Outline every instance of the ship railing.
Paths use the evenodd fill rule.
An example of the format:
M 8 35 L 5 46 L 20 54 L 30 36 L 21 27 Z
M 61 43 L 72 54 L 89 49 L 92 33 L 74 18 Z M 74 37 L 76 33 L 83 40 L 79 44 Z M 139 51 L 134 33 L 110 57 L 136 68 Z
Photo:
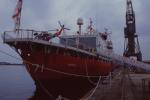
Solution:
M 7 40 L 31 40 L 36 39 L 36 35 L 34 34 L 40 34 L 46 32 L 48 33 L 48 31 L 37 31 L 29 29 L 17 29 L 19 30 L 11 31 L 5 31 L 3 35 L 4 42 Z
M 34 33 L 37 31 L 26 29 L 17 29 L 19 30 L 11 31 L 5 31 L 3 35 L 4 42 L 7 40 L 18 40 L 29 39 L 27 40 L 31 39 L 29 40 L 34 39 Z
M 28 40 L 26 41 L 31 40 L 39 40 L 41 39 L 36 38 L 36 35 L 34 34 L 40 34 L 45 32 L 49 32 L 47 31 L 38 31 L 27 29 L 18 29 L 20 30 L 12 31 L 5 31 L 3 35 L 3 40 L 4 42 L 15 41 L 23 41 Z M 60 44 L 66 47 L 70 46 L 70 47 L 73 47 L 77 49 L 85 50 L 90 53 L 94 54 L 97 52 L 95 51 L 94 51 L 92 47 L 88 45 L 83 43 L 79 43 L 77 47 L 77 45 L 72 46 L 69 44 L 71 43 L 76 44 L 76 40 L 68 39 L 66 39 L 64 44 Z M 46 42 L 54 42 L 55 44 L 55 41 L 50 41 L 52 40 Z M 42 41 L 46 41 L 44 40 L 42 40 Z

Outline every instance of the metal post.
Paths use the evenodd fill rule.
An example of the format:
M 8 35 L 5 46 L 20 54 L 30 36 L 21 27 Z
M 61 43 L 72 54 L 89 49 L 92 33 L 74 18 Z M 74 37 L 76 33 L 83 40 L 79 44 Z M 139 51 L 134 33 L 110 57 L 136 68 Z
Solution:
M 32 33 L 32 41 L 34 39 L 33 34 L 33 30 L 31 31 Z

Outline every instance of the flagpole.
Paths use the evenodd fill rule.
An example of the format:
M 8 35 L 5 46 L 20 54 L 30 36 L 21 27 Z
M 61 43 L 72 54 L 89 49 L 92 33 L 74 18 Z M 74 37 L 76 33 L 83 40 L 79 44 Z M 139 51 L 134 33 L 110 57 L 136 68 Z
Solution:
M 15 28 L 14 29 L 15 33 L 19 34 L 19 32 L 21 21 L 20 23 L 21 19 L 21 14 L 18 14 L 20 15 L 16 18 L 15 23 Z
M 18 2 L 16 6 L 15 12 L 12 17 L 13 17 L 13 18 L 15 22 L 13 23 L 15 23 L 14 28 L 14 32 L 18 34 L 19 36 L 19 31 L 21 23 L 21 15 L 22 7 L 22 3 L 23 1 L 22 0 L 18 0 Z

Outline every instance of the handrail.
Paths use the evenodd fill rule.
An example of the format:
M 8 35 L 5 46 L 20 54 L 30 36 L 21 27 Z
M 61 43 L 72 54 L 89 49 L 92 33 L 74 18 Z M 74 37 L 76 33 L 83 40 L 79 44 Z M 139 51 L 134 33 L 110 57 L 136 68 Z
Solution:
M 38 33 L 38 34 L 46 32 L 47 33 L 49 32 L 47 31 L 37 31 L 30 29 L 21 29 L 17 30 L 17 33 L 14 32 L 16 31 L 5 31 L 4 34 L 4 38 L 3 36 L 4 41 L 7 39 L 16 39 L 14 38 L 19 39 L 31 39 L 29 40 L 33 39 L 36 39 L 36 36 L 34 36 L 34 33 Z M 76 43 L 76 41 L 69 39 L 65 39 L 65 44 L 63 45 L 67 46 L 70 42 L 74 42 L 75 45 Z M 81 45 L 85 47 L 85 48 L 92 48 L 92 47 L 88 45 L 83 43 L 79 43 L 79 45 Z M 91 52 L 90 49 L 89 50 L 89 52 Z

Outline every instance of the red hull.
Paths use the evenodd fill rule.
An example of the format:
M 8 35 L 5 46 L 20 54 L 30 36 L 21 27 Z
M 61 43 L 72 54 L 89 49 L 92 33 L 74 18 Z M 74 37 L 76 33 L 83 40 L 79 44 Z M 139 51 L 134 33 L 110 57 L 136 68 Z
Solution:
M 78 57 L 75 58 L 75 57 L 59 55 L 47 55 L 47 58 L 45 58 L 41 55 L 36 54 L 37 56 L 32 55 L 34 56 L 27 58 L 26 59 L 26 60 L 33 63 L 33 65 L 29 64 L 27 64 L 30 74 L 34 77 L 35 73 L 39 79 L 49 80 L 52 79 L 59 79 L 66 78 L 68 76 L 86 76 L 86 75 L 93 76 L 106 75 L 111 71 L 112 67 L 111 63 L 106 63 L 102 61 L 91 60 L 87 59 L 86 60 Z M 38 64 L 39 65 L 34 65 L 34 64 Z M 44 60 L 46 59 L 46 61 Z
M 21 55 L 23 59 L 25 64 L 27 65 L 27 69 L 35 81 L 37 86 L 39 85 L 39 80 L 47 89 L 50 84 L 52 86 L 48 89 L 53 92 L 57 92 L 58 85 L 64 88 L 59 88 L 58 91 L 62 91 L 61 94 L 64 94 L 67 89 L 67 87 L 71 85 L 71 86 L 72 87 L 68 88 L 68 92 L 70 88 L 78 89 L 80 90 L 76 90 L 76 93 L 79 93 L 80 95 L 85 92 L 86 87 L 83 86 L 88 86 L 92 88 L 91 86 L 92 86 L 88 80 L 88 76 L 90 76 L 90 79 L 93 79 L 93 76 L 97 76 L 96 79 L 100 76 L 104 75 L 108 75 L 112 70 L 113 69 L 112 62 L 98 58 L 97 56 L 94 56 L 71 50 L 64 48 L 62 48 L 55 46 L 41 44 L 30 42 L 20 42 L 16 43 L 10 43 L 10 45 L 14 46 L 17 50 L 20 49 L 21 51 Z M 84 91 L 84 92 L 79 92 L 82 87 Z M 70 97 L 71 99 L 75 97 Z M 85 85 L 85 84 L 89 84 L 90 85 Z M 65 95 L 68 96 L 72 96 L 70 95 Z M 73 94 L 75 94 L 75 91 L 74 92 Z M 59 94 L 55 95 L 56 96 Z
M 86 75 L 93 76 L 97 76 L 110 74 L 108 73 L 111 72 L 113 68 L 112 62 L 97 58 L 98 57 L 86 54 L 85 54 L 64 48 L 62 48 L 55 46 L 41 44 L 29 42 L 18 42 L 17 44 L 12 43 L 11 45 L 13 45 L 17 50 L 20 49 L 21 51 L 21 55 L 24 60 L 24 62 L 27 66 L 27 68 L 32 77 L 34 78 L 34 76 L 38 77 L 38 79 L 43 80 L 60 79 L 68 77 L 79 76 L 88 76 Z M 72 55 L 70 54 L 75 53 L 77 54 Z

